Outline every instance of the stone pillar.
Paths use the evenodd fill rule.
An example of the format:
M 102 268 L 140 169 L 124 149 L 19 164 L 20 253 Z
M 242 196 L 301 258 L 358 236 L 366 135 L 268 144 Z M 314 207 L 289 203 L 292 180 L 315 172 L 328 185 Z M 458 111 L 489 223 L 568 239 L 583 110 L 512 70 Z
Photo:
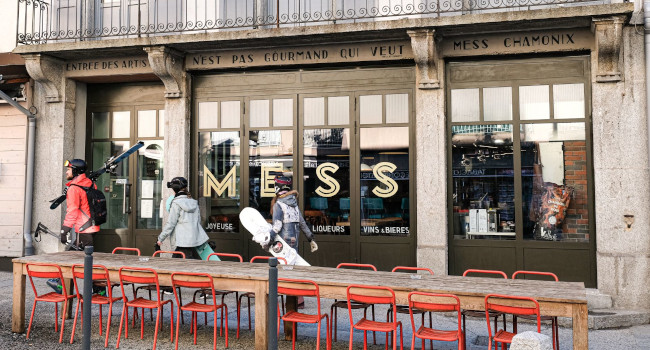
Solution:
M 188 179 L 191 190 L 197 190 L 197 186 L 190 177 L 191 147 L 190 139 L 191 119 L 190 93 L 191 77 L 184 69 L 184 54 L 168 47 L 158 46 L 154 47 L 146 47 L 145 50 L 148 54 L 149 62 L 153 71 L 162 81 L 165 87 L 165 122 L 164 145 L 164 167 L 163 184 L 175 177 L 182 176 Z M 164 212 L 164 223 L 167 218 L 167 212 Z M 163 243 L 168 244 L 169 239 Z
M 33 228 L 40 221 L 54 231 L 58 231 L 65 215 L 65 203 L 55 210 L 51 210 L 49 201 L 61 195 L 66 181 L 63 164 L 65 160 L 84 156 L 74 154 L 76 142 L 85 143 L 85 140 L 75 140 L 75 120 L 76 82 L 65 78 L 63 67 L 63 62 L 54 58 L 40 54 L 24 55 L 26 68 L 31 78 L 35 80 L 34 93 L 34 105 L 37 110 L 36 134 L 35 143 L 35 165 L 36 173 L 34 181 L 33 208 Z M 63 248 L 54 237 L 44 236 L 40 242 L 34 242 L 36 254 L 55 252 Z
M 446 275 L 448 271 L 448 251 L 447 194 L 446 187 L 447 177 L 445 97 L 442 81 L 444 81 L 442 67 L 444 63 L 438 52 L 434 38 L 435 31 L 431 29 L 407 31 L 410 37 L 416 65 L 416 80 L 415 103 L 416 118 L 415 129 L 417 192 L 417 211 L 415 216 L 417 220 L 417 266 L 429 267 L 437 274 Z
M 647 236 L 650 231 L 650 176 L 648 160 L 647 118 L 645 114 L 645 88 L 644 37 L 635 33 L 634 26 L 623 27 L 623 17 L 594 18 L 595 49 L 592 53 L 592 104 L 594 181 L 595 197 L 596 242 L 597 278 L 599 292 L 613 296 L 614 308 L 650 309 L 650 290 L 646 287 L 650 276 L 650 241 Z M 618 67 L 623 58 L 625 63 L 623 71 Z

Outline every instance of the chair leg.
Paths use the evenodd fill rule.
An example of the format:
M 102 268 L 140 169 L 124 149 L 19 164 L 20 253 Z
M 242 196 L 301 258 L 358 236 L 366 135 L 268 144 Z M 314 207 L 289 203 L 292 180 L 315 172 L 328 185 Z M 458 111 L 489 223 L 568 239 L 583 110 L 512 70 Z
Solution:
M 179 320 L 180 316 L 182 313 L 181 307 L 182 306 L 178 305 L 177 312 L 177 317 L 176 330 L 175 349 L 176 350 L 178 350 L 179 328 L 180 324 Z
M 58 303 L 55 303 L 55 332 L 58 332 Z
M 217 316 L 218 312 L 215 308 L 214 313 L 213 332 L 213 350 L 216 350 L 217 336 Z M 223 309 L 221 309 L 222 315 L 223 313 Z M 222 316 L 222 323 L 223 321 L 223 314 Z M 206 312 L 206 316 L 207 318 L 207 314 Z
M 62 314 L 61 327 L 61 331 L 59 341 L 59 343 L 62 343 L 63 336 L 65 323 L 67 312 L 68 299 L 67 298 L 64 302 L 64 304 Z
M 26 339 L 29 339 L 30 331 L 31 331 L 32 323 L 34 315 L 36 304 L 36 302 L 37 304 L 36 299 L 33 304 L 32 310 L 29 323 L 28 329 L 26 337 Z
M 354 349 L 352 348 L 353 340 L 353 333 L 354 327 L 351 327 L 350 331 L 349 340 L 349 350 L 350 350 Z M 335 323 L 334 321 L 333 323 Z
M 158 330 L 159 330 L 160 318 L 160 308 L 157 308 L 157 315 L 156 319 L 154 337 L 153 346 L 152 350 L 154 350 L 156 349 Z
M 225 314 L 225 346 L 227 349 L 229 345 L 228 338 L 228 324 L 229 326 L 228 319 L 228 310 L 226 305 L 224 303 L 222 309 L 226 309 L 224 310 Z
M 373 321 L 375 321 L 375 311 L 374 304 L 371 305 L 372 317 Z M 373 345 L 376 345 L 376 333 L 377 332 L 373 331 Z
M 243 295 L 239 297 L 238 296 L 236 303 L 237 303 L 236 308 L 237 306 L 237 326 L 236 337 L 238 340 L 240 336 L 239 331 L 240 333 L 240 313 L 241 301 L 241 297 L 243 297 Z
M 79 313 L 79 309 L 81 301 L 81 299 L 79 299 L 78 298 L 77 303 L 75 310 L 75 314 L 73 324 L 73 328 L 71 334 L 70 340 L 70 344 L 74 344 L 73 343 L 77 322 Z
M 292 350 L 295 350 L 296 331 L 296 322 L 293 322 L 292 325 Z M 318 340 L 317 343 L 318 345 Z M 317 347 L 318 349 L 318 346 Z
M 125 303 L 122 309 L 122 314 L 120 320 L 120 324 L 118 330 L 118 337 L 116 345 L 116 349 L 120 348 L 119 347 L 122 330 L 122 327 L 124 323 L 125 313 L 128 312 L 128 308 Z M 128 318 L 126 321 L 128 326 Z
M 106 329 L 105 343 L 104 347 L 106 348 L 108 344 L 109 335 L 110 333 L 110 329 L 112 314 L 112 310 L 113 304 L 111 300 L 108 305 L 108 313 Z M 102 327 L 101 323 L 100 326 L 101 327 Z

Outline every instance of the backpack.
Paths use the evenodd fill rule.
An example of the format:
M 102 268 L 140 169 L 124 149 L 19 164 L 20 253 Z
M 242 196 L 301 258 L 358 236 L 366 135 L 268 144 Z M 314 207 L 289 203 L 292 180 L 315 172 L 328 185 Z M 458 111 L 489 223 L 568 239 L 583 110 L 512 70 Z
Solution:
M 90 220 L 79 229 L 84 230 L 90 226 L 101 225 L 107 221 L 107 214 L 106 199 L 103 193 L 96 188 L 94 182 L 92 186 L 86 187 L 74 184 L 72 185 L 79 187 L 84 190 L 86 194 L 89 207 L 90 215 Z

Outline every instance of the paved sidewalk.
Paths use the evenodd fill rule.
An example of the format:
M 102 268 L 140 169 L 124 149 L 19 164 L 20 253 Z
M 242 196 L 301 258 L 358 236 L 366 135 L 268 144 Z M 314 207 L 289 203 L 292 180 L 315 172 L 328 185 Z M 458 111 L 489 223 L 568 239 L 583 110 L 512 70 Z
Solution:
M 74 345 L 69 344 L 72 325 L 72 320 L 66 321 L 63 345 L 58 343 L 58 335 L 54 331 L 53 305 L 46 303 L 38 304 L 31 336 L 28 341 L 23 334 L 15 334 L 11 332 L 12 288 L 12 273 L 0 271 L 0 349 L 78 349 L 81 344 L 82 329 L 78 326 Z M 627 328 L 589 331 L 590 349 L 650 349 L 650 324 Z M 254 349 L 254 332 L 248 330 L 248 314 L 245 301 L 242 311 L 242 327 L 240 339 L 236 339 L 236 310 L 234 296 L 228 296 L 226 302 L 229 307 L 229 349 Z M 212 326 L 203 326 L 203 316 L 199 316 L 199 327 L 196 347 L 192 343 L 192 337 L 189 333 L 189 323 L 190 315 L 186 314 L 186 325 L 181 325 L 179 349 L 212 349 Z M 145 311 L 145 328 L 144 339 L 139 339 L 139 323 L 131 330 L 129 339 L 121 339 L 120 349 L 152 349 L 154 323 L 149 321 L 149 314 Z M 487 349 L 487 328 L 483 319 L 468 319 L 468 350 Z M 300 324 L 296 349 L 315 349 L 316 337 L 316 326 Z M 338 342 L 333 344 L 333 349 L 348 349 L 349 325 L 347 310 L 340 308 L 338 324 Z M 159 335 L 157 349 L 175 349 L 169 338 L 169 314 L 167 310 L 162 330 Z M 118 302 L 115 307 L 108 348 L 115 348 L 122 304 Z M 98 309 L 95 305 L 92 310 L 94 319 L 91 348 L 96 349 L 103 348 L 104 336 L 100 336 L 97 323 L 98 317 Z M 411 348 L 411 327 L 408 315 L 398 315 L 404 326 L 404 348 Z M 568 328 L 560 328 L 560 341 L 561 349 L 570 349 L 572 342 L 572 330 Z M 455 322 L 453 317 L 435 316 L 434 324 L 453 329 Z M 28 322 L 33 302 L 33 293 L 27 280 L 26 322 Z M 384 349 L 385 338 L 383 334 L 377 333 L 377 345 L 368 349 Z M 362 349 L 363 334 L 356 331 L 354 349 Z M 455 349 L 457 345 L 434 342 L 434 349 Z M 291 341 L 279 340 L 279 349 L 291 349 Z M 376 315 L 377 319 L 386 319 L 386 308 L 378 308 Z M 332 300 L 321 299 L 323 312 L 328 312 Z M 306 300 L 306 312 L 313 312 L 316 306 L 314 301 Z M 325 328 L 323 324 L 321 335 L 321 348 L 325 350 Z M 224 337 L 217 337 L 217 348 L 224 349 Z M 519 330 L 533 330 L 534 326 L 530 324 L 524 324 L 519 326 Z M 550 336 L 550 326 L 544 326 L 542 332 Z M 419 349 L 422 343 L 416 341 L 415 347 Z M 105 306 L 104 318 L 108 314 Z M 372 343 L 372 337 L 369 333 L 368 338 Z M 208 325 L 213 320 L 209 316 Z M 47 288 L 43 282 L 42 288 Z M 119 293 L 119 287 L 114 291 Z

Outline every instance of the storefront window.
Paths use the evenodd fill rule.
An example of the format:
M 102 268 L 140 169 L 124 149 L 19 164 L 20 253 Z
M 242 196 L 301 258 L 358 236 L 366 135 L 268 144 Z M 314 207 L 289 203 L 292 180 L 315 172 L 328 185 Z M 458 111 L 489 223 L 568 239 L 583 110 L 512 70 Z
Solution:
M 584 123 L 544 123 L 542 124 L 522 124 L 520 128 L 522 168 L 522 189 L 524 216 L 524 238 L 536 240 L 552 240 L 585 242 L 589 240 L 589 219 L 587 181 L 587 154 Z
M 381 128 L 360 128 L 360 181 L 361 235 L 386 236 L 409 236 L 410 213 L 409 196 L 410 169 L 409 164 L 409 127 L 385 127 Z
M 204 228 L 209 232 L 239 232 L 239 223 L 238 214 L 240 210 L 240 133 L 236 131 L 223 131 L 221 132 L 199 132 L 198 148 L 199 152 L 199 179 L 201 183 L 199 187 L 199 203 L 202 211 L 201 216 L 205 221 Z
M 303 160 L 304 174 L 304 201 L 305 205 L 304 216 L 312 231 L 317 234 L 350 235 L 350 137 L 348 128 L 326 128 L 305 130 L 303 136 L 303 147 L 304 156 Z
M 166 198 L 162 198 L 168 193 L 166 186 L 163 186 L 163 153 L 164 142 L 161 140 L 145 141 L 145 146 L 138 151 L 138 168 L 137 205 L 136 203 L 137 217 L 136 228 L 141 229 L 162 229 L 162 219 Z
M 453 185 L 453 219 L 454 237 L 462 239 L 482 238 L 499 239 L 515 239 L 514 188 L 513 133 L 512 124 L 499 124 L 497 125 L 456 125 L 452 127 L 452 158 L 451 162 Z

